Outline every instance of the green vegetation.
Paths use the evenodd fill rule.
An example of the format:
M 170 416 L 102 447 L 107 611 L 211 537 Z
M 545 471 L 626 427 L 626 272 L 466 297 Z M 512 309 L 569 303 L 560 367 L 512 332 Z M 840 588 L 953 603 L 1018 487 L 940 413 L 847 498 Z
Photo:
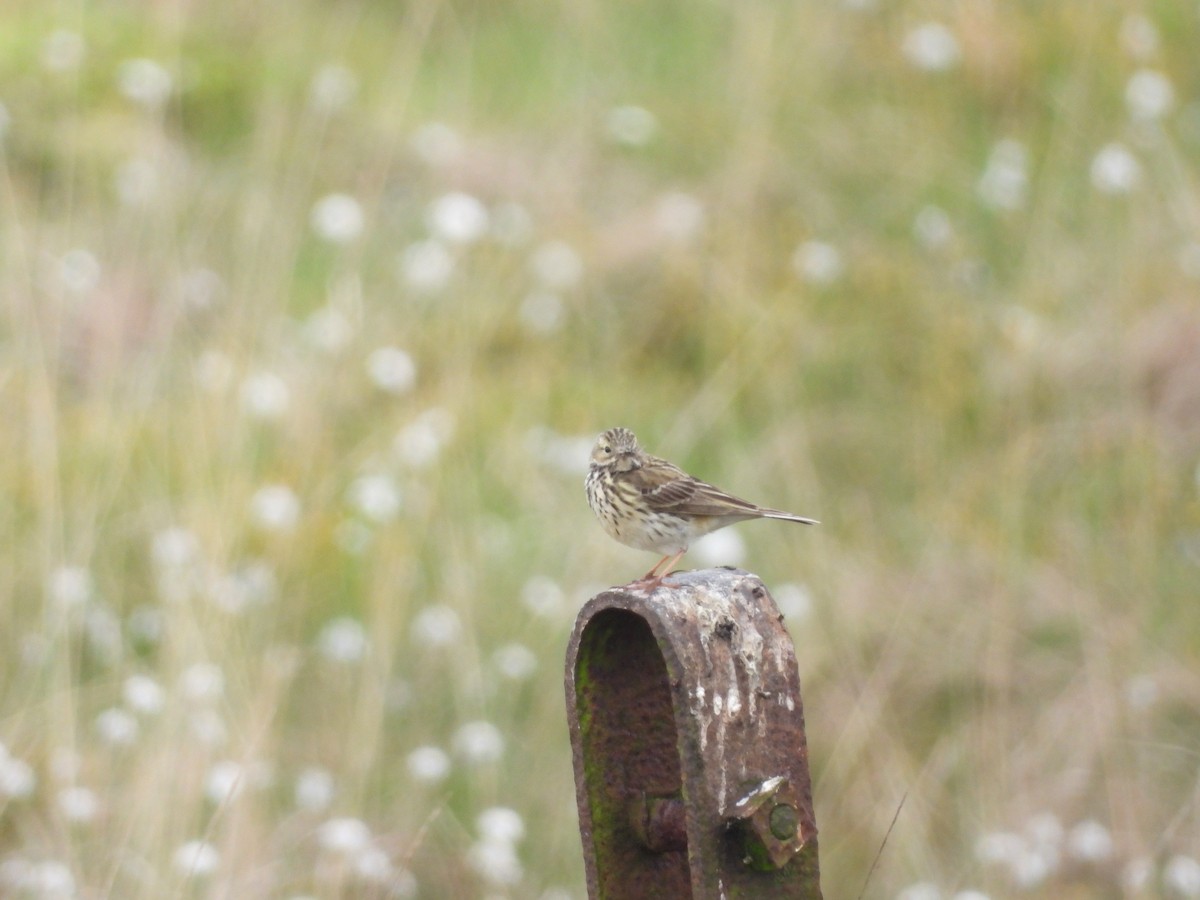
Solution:
M 740 562 L 786 599 L 804 687 L 826 896 L 856 897 L 902 796 L 908 796 L 865 896 L 919 899 L 974 889 L 994 897 L 1200 896 L 1200 304 L 1200 17 L 1191 3 L 1065 3 L 475 2 L 55 3 L 9 0 L 0 9 L 0 830 L 0 895 L 43 897 L 583 897 L 561 667 L 574 612 L 596 589 L 637 576 L 654 560 L 608 541 L 585 505 L 581 465 L 595 433 L 622 423 L 651 449 L 745 497 L 822 519 L 816 530 L 753 522 L 721 534 L 742 539 L 689 554 L 686 566 Z

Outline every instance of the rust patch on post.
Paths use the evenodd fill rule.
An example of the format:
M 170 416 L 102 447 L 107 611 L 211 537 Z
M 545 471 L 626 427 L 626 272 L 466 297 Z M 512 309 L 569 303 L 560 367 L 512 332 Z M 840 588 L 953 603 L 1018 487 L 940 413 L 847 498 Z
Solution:
M 724 569 L 675 574 L 651 593 L 638 586 L 612 589 L 593 598 L 580 613 L 568 648 L 566 682 L 569 718 L 589 896 L 595 900 L 651 898 L 756 898 L 820 898 L 817 846 L 798 672 L 792 644 L 773 599 L 758 578 L 743 571 Z

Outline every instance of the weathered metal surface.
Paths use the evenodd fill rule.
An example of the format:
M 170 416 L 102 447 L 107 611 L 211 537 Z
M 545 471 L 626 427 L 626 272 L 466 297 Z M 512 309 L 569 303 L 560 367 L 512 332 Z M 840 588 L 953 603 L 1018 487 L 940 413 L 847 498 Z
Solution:
M 611 589 L 591 599 L 579 614 L 567 654 L 566 689 L 588 889 L 592 900 L 638 900 L 642 898 L 694 898 L 698 900 L 820 898 L 817 845 L 798 672 L 793 646 L 772 597 L 758 578 L 742 570 L 719 569 L 675 574 L 651 591 L 640 585 Z
M 681 797 L 654 797 L 644 794 L 640 798 L 629 802 L 630 824 L 639 843 L 650 850 L 659 853 L 671 850 L 687 850 L 686 809 Z

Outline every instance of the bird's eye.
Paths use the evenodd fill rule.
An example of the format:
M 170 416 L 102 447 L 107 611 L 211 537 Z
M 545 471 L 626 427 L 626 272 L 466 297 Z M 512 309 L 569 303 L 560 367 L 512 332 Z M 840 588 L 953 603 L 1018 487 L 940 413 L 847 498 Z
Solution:
M 604 445 L 602 448 L 603 453 L 608 454 L 612 453 L 612 449 L 610 445 Z

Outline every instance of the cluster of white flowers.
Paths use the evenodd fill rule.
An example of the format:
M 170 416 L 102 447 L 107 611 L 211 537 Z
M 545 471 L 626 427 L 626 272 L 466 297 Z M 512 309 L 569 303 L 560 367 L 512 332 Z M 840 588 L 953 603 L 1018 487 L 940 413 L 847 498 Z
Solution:
M 493 807 L 481 812 L 476 820 L 477 839 L 468 850 L 468 862 L 478 875 L 487 883 L 498 888 L 512 887 L 520 882 L 524 874 L 517 850 L 517 846 L 525 836 L 525 826 L 521 817 L 516 811 L 506 807 Z
M 418 885 L 413 875 L 393 862 L 388 854 L 376 841 L 369 826 L 362 820 L 350 817 L 335 817 L 325 821 L 317 828 L 316 837 L 321 856 L 318 861 L 318 867 L 332 868 L 350 875 L 375 890 L 384 889 L 388 895 L 399 899 L 415 896 Z

